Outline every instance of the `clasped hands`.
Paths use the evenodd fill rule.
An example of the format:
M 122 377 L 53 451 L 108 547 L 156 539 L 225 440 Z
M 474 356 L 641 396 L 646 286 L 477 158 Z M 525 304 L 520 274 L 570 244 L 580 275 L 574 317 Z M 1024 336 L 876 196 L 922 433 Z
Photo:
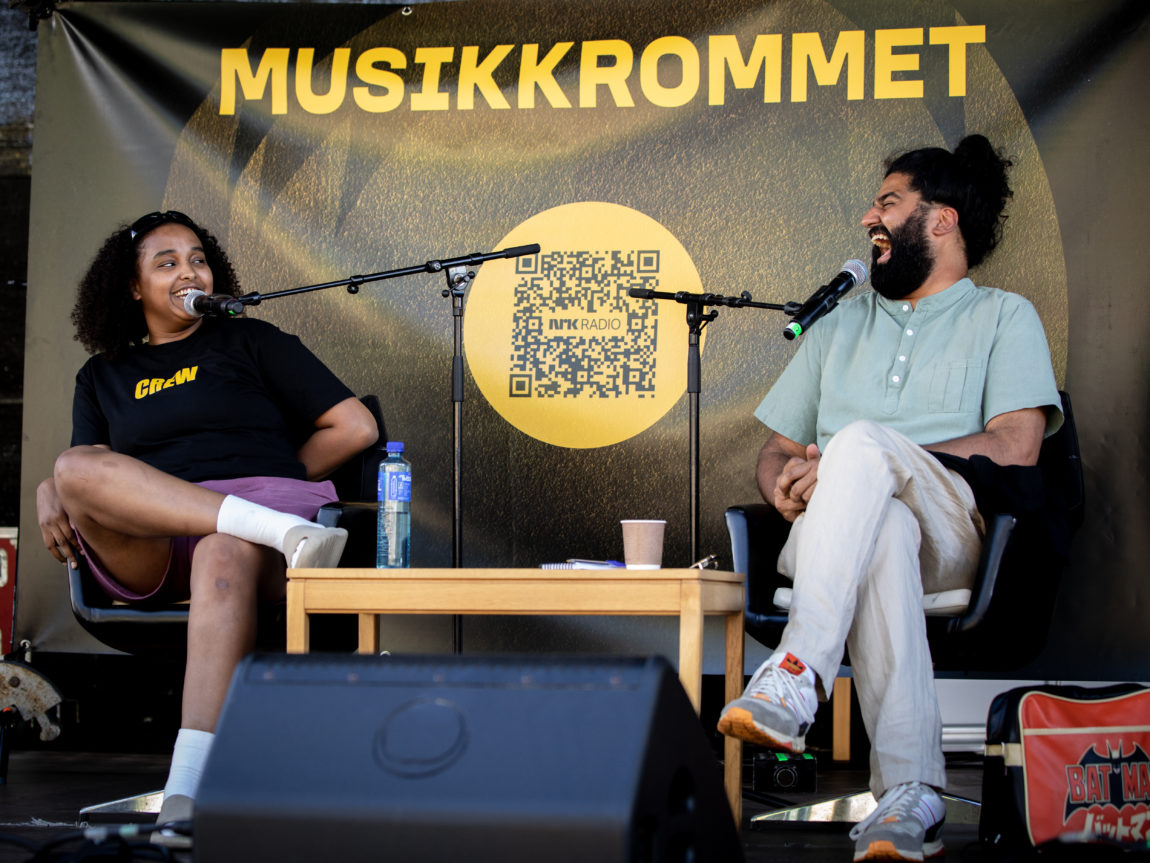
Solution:
M 819 462 L 821 454 L 817 444 L 807 444 L 804 456 L 790 458 L 777 478 L 773 494 L 772 504 L 781 515 L 789 522 L 793 522 L 806 509 L 817 484 Z

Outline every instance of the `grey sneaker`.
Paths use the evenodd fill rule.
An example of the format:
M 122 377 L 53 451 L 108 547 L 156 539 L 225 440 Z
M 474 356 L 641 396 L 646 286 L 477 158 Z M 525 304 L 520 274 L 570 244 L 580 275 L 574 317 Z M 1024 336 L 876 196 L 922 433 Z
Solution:
M 177 850 L 192 849 L 192 838 L 188 830 L 194 815 L 194 802 L 192 798 L 181 794 L 165 795 L 156 823 L 158 827 L 170 824 L 182 824 L 183 833 L 167 828 L 153 832 L 148 840 L 153 844 Z
M 805 735 L 813 720 L 817 697 L 813 683 L 813 676 L 799 659 L 788 653 L 774 655 L 757 670 L 740 697 L 725 705 L 718 723 L 718 730 L 725 735 L 778 750 L 801 754 L 805 749 Z
M 874 812 L 850 830 L 850 838 L 856 840 L 854 861 L 877 860 L 919 861 L 944 853 L 943 844 L 939 838 L 945 819 L 945 804 L 937 792 L 928 785 L 916 781 L 897 785 L 883 793 Z

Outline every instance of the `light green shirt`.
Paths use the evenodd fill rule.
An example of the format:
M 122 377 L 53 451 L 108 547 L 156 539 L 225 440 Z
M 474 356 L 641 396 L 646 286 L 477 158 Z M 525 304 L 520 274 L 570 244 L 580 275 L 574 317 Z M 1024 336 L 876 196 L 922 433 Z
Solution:
M 867 418 L 895 429 L 922 446 L 984 431 L 987 421 L 1005 412 L 1034 407 L 1047 407 L 1047 436 L 1062 424 L 1061 405 L 1042 324 L 1032 304 L 1021 296 L 993 288 L 979 287 L 965 278 L 939 293 L 920 299 L 914 307 L 906 300 L 889 300 L 872 291 L 846 300 L 803 335 L 798 351 L 754 413 L 770 429 L 802 445 L 815 441 L 823 451 L 832 435 L 852 421 Z

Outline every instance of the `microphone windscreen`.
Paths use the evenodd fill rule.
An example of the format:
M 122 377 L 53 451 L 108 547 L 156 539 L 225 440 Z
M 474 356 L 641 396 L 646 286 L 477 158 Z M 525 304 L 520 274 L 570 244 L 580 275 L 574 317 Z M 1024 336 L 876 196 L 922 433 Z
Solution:
M 868 271 L 866 266 L 861 260 L 855 259 L 850 259 L 843 264 L 842 271 L 851 275 L 854 280 L 855 286 L 859 286 L 865 283 L 868 277 Z
M 195 307 L 195 300 L 200 297 L 206 297 L 206 293 L 197 289 L 193 289 L 186 294 L 184 298 L 184 308 L 186 313 L 193 316 L 202 317 L 204 313 Z

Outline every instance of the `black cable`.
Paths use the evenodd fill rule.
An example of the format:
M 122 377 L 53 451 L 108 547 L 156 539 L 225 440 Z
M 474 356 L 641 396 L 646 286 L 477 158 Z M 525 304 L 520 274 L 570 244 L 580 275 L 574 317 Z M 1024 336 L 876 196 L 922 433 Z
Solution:
M 133 861 L 138 860 L 174 860 L 171 849 L 151 843 L 145 837 L 163 830 L 172 830 L 183 835 L 190 835 L 192 822 L 185 821 L 162 825 L 116 825 L 105 827 L 91 827 L 66 832 L 39 845 L 24 837 L 0 833 L 0 841 L 20 846 L 31 853 L 26 863 L 80 863 L 97 860 Z M 65 849 L 69 844 L 83 843 L 73 849 Z

